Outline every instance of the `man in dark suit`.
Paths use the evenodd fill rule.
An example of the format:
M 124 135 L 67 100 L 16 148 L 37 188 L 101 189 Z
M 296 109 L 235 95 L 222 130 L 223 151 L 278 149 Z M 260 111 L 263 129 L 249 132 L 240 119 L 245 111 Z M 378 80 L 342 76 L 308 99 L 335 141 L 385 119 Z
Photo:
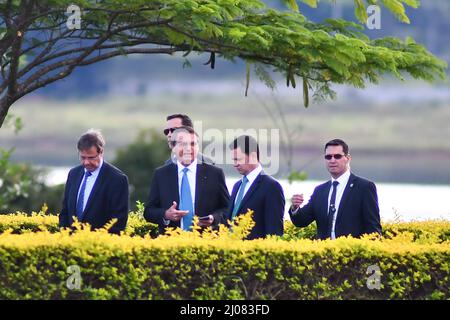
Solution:
M 68 176 L 65 188 L 64 197 L 62 208 L 59 218 L 59 223 L 60 227 L 71 227 L 75 216 L 81 222 L 90 224 L 93 229 L 100 228 L 116 217 L 117 221 L 109 230 L 109 232 L 118 234 L 125 229 L 128 217 L 129 201 L 129 193 L 128 180 L 127 176 L 115 167 L 103 160 L 104 147 L 105 143 L 101 133 L 97 131 L 90 130 L 80 137 L 77 146 L 81 165 L 71 169 Z
M 182 114 L 174 114 L 167 116 L 165 128 L 164 130 L 164 134 L 167 138 L 169 148 L 173 151 L 172 140 L 172 134 L 175 129 L 185 126 L 193 128 L 193 123 L 189 116 Z M 215 165 L 214 161 L 201 153 L 197 155 L 198 162 L 205 162 L 212 165 Z M 165 164 L 176 163 L 177 161 L 176 155 L 172 151 L 171 158 L 166 160 Z
M 183 126 L 173 131 L 171 136 L 172 140 L 173 151 L 177 159 L 176 163 L 170 163 L 156 169 L 152 181 L 148 200 L 145 205 L 144 217 L 148 221 L 158 224 L 161 235 L 167 227 L 180 227 L 188 232 L 192 228 L 194 215 L 200 216 L 199 225 L 203 227 L 216 227 L 223 222 L 229 199 L 229 194 L 225 182 L 224 174 L 221 169 L 206 163 L 199 163 L 197 159 L 198 153 L 198 137 L 193 128 Z
M 331 175 L 332 179 L 316 187 L 308 204 L 300 208 L 303 201 L 303 194 L 295 194 L 292 199 L 292 206 L 289 212 L 292 222 L 299 227 L 305 227 L 315 220 L 317 224 L 317 238 L 322 239 L 330 238 L 334 239 L 341 236 L 348 236 L 359 237 L 364 234 L 376 233 L 381 234 L 381 226 L 376 187 L 374 183 L 352 174 L 349 167 L 351 159 L 348 146 L 342 139 L 335 139 L 326 143 L 324 150 L 326 166 Z
M 283 235 L 283 220 L 285 204 L 285 200 L 283 190 L 280 184 L 270 176 L 264 173 L 259 161 L 259 147 L 255 139 L 249 136 L 244 135 L 237 138 L 230 144 L 234 166 L 243 178 L 234 185 L 228 210 L 228 219 L 232 221 L 237 215 L 247 213 L 248 209 L 255 211 L 253 217 L 255 225 L 248 237 L 249 240 L 253 239 L 266 237 L 268 235 Z

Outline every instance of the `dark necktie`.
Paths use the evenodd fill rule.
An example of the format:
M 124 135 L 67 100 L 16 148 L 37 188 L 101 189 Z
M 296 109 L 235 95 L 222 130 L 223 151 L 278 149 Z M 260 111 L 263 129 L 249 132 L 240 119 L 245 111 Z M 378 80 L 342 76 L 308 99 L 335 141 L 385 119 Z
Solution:
M 82 220 L 84 208 L 83 208 L 85 192 L 86 186 L 87 178 L 92 175 L 92 173 L 88 171 L 86 171 L 84 177 L 79 194 L 76 207 L 76 214 L 78 218 L 79 222 L 80 221 Z
M 332 192 L 330 200 L 330 203 L 328 211 L 328 235 L 331 236 L 333 220 L 336 213 L 336 209 L 335 204 L 336 200 L 337 186 L 339 183 L 338 181 L 334 181 L 332 184 Z

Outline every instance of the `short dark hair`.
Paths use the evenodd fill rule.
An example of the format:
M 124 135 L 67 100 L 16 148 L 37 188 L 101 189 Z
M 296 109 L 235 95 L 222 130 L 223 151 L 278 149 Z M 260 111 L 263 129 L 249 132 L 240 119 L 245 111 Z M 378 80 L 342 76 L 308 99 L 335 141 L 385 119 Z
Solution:
M 325 151 L 328 146 L 342 146 L 344 154 L 347 155 L 349 154 L 349 148 L 348 146 L 343 140 L 339 139 L 334 139 L 329 141 L 325 144 L 324 151 Z
M 176 128 L 172 133 L 172 139 L 176 139 L 177 134 L 180 132 L 187 132 L 190 134 L 194 134 L 197 138 L 199 137 L 198 135 L 192 127 L 188 126 L 183 126 Z M 170 141 L 170 142 L 173 147 L 176 145 L 176 141 L 174 140 Z
M 78 141 L 77 146 L 78 151 L 85 151 L 93 147 L 94 145 L 96 148 L 98 153 L 103 153 L 105 144 L 105 141 L 100 131 L 92 129 L 90 129 L 84 134 L 80 137 Z
M 259 146 L 257 142 L 253 137 L 246 135 L 242 135 L 233 140 L 233 141 L 229 146 L 230 149 L 233 150 L 238 148 L 242 151 L 248 156 L 252 152 L 256 152 L 257 156 L 257 160 L 259 161 Z
M 193 123 L 189 116 L 188 116 L 184 114 L 174 114 L 167 116 L 166 121 L 177 118 L 180 118 L 182 122 L 182 125 L 185 126 L 193 128 Z

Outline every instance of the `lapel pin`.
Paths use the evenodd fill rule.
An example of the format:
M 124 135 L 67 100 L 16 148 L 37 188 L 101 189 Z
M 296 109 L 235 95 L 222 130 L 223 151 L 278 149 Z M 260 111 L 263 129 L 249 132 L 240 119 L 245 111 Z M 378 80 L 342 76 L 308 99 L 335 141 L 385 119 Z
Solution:
M 353 187 L 353 183 L 351 183 L 350 186 L 351 189 Z

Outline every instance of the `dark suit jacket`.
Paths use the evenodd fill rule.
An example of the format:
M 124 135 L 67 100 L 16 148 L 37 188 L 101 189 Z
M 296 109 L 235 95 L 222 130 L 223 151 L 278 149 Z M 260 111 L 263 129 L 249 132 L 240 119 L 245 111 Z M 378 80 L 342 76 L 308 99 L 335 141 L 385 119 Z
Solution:
M 344 190 L 337 214 L 335 228 L 335 233 L 336 237 L 350 235 L 354 237 L 360 237 L 361 235 L 376 232 L 381 234 L 381 227 L 376 187 L 374 183 L 353 174 L 352 173 Z M 331 180 L 316 187 L 309 202 L 294 214 L 289 210 L 292 222 L 299 227 L 305 227 L 315 220 L 317 224 L 317 237 L 320 239 L 330 238 L 328 222 L 328 198 L 331 185 Z
M 223 223 L 229 199 L 229 194 L 225 182 L 225 178 L 222 169 L 205 163 L 197 164 L 196 178 L 195 203 L 195 214 L 199 216 L 205 216 L 211 214 L 214 216 L 213 227 L 217 227 L 219 223 Z M 151 184 L 148 200 L 145 205 L 144 217 L 148 221 L 159 225 L 159 230 L 162 235 L 166 227 L 179 227 L 181 222 L 176 222 L 170 221 L 168 226 L 164 224 L 163 218 L 166 210 L 171 207 L 175 200 L 179 206 L 180 199 L 179 195 L 178 172 L 177 164 L 171 163 L 156 169 Z
M 104 161 L 90 195 L 85 208 L 81 222 L 89 223 L 93 229 L 100 228 L 114 218 L 119 219 L 111 228 L 108 232 L 115 233 L 119 233 L 125 229 L 127 223 L 129 206 L 129 194 L 128 177 L 117 168 Z M 76 206 L 79 187 L 82 182 L 84 175 L 84 168 L 80 165 L 70 170 L 65 187 L 64 198 L 61 212 L 59 216 L 59 223 L 60 227 L 70 227 L 73 222 L 73 217 L 76 217 Z
M 285 205 L 285 199 L 282 187 L 274 178 L 261 172 L 257 177 L 243 198 L 237 215 L 247 213 L 248 209 L 254 210 L 253 218 L 256 224 L 247 238 L 250 239 L 262 238 L 268 235 L 283 235 L 283 220 Z M 242 179 L 234 185 L 228 210 L 228 220 L 231 220 L 231 216 L 233 211 L 236 198 Z

